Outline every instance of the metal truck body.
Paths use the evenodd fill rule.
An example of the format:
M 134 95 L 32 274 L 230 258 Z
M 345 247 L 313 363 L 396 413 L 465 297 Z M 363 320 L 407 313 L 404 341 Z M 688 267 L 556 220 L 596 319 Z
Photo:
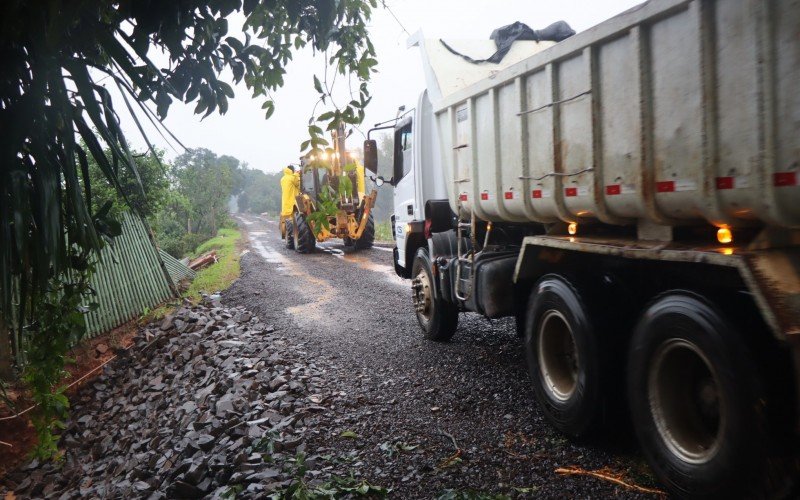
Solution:
M 800 48 L 800 2 L 793 0 L 652 0 L 561 42 L 516 42 L 501 64 L 473 65 L 417 33 L 408 44 L 420 47 L 428 86 L 413 110 L 399 119 L 394 128 L 395 270 L 412 281 L 415 312 L 427 338 L 447 341 L 455 332 L 459 311 L 474 311 L 489 317 L 515 316 L 526 353 L 534 392 L 548 420 L 568 435 L 583 436 L 617 411 L 630 411 L 634 427 L 651 466 L 670 491 L 681 496 L 716 496 L 742 493 L 771 494 L 800 476 L 797 439 L 800 434 Z M 493 50 L 492 42 L 447 42 L 475 59 Z

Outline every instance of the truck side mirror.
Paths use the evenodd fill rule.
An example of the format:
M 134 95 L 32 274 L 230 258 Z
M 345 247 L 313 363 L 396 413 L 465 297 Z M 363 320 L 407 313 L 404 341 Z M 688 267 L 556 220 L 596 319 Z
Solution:
M 369 139 L 364 142 L 364 165 L 365 169 L 377 174 L 378 165 L 377 146 L 377 141 Z

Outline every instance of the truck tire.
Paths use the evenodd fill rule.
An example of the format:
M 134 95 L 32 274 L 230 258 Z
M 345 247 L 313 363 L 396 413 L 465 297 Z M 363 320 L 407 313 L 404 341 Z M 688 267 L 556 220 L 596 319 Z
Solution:
M 304 215 L 296 213 L 293 220 L 294 247 L 297 252 L 303 254 L 311 253 L 314 251 L 316 244 L 316 240 L 310 227 Z
M 360 238 L 355 241 L 355 248 L 359 250 L 368 249 L 372 247 L 374 242 L 375 236 L 375 227 L 374 218 L 372 213 L 370 213 L 368 219 L 367 223 L 363 232 Z
M 291 218 L 287 218 L 284 222 L 285 230 L 285 245 L 287 249 L 294 249 L 295 236 L 294 233 L 294 226 L 293 222 Z
M 761 410 L 763 405 L 757 372 L 743 341 L 721 315 L 700 299 L 685 293 L 675 292 L 660 297 L 648 307 L 635 329 L 628 355 L 628 395 L 634 428 L 645 455 L 657 476 L 678 497 L 749 497 L 748 488 L 756 488 L 764 474 L 766 433 Z
M 545 275 L 533 288 L 528 304 L 527 318 L 524 322 L 525 334 L 524 346 L 535 395 L 549 422 L 562 432 L 574 438 L 586 436 L 596 427 L 602 413 L 603 401 L 600 345 L 594 331 L 594 323 L 581 297 L 566 278 L 556 275 Z
M 412 290 L 417 319 L 427 339 L 442 342 L 450 341 L 456 330 L 458 321 L 458 309 L 456 305 L 445 301 L 435 293 L 432 268 L 427 249 L 421 247 L 417 252 L 412 268 Z

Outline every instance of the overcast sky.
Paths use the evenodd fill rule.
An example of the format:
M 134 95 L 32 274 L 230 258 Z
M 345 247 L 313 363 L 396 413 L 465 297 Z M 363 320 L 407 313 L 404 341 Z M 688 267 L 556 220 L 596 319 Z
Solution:
M 426 38 L 461 39 L 487 38 L 495 28 L 520 20 L 537 30 L 557 20 L 566 20 L 578 33 L 641 2 L 634 0 L 387 0 L 389 11 L 380 7 L 374 12 L 370 32 L 377 54 L 379 66 L 370 86 L 373 99 L 367 109 L 366 118 L 360 129 L 365 133 L 374 123 L 394 117 L 399 106 L 413 107 L 419 94 L 425 87 L 418 48 L 406 49 L 407 35 L 422 29 Z M 323 73 L 323 59 L 312 55 L 311 50 L 303 50 L 288 64 L 284 87 L 275 93 L 276 111 L 269 120 L 265 120 L 261 108 L 262 100 L 253 100 L 243 84 L 235 87 L 236 97 L 230 100 L 229 111 L 224 115 L 213 114 L 204 120 L 192 113 L 193 107 L 178 103 L 173 104 L 165 121 L 168 128 L 188 147 L 205 147 L 219 154 L 231 155 L 247 163 L 250 167 L 272 172 L 298 160 L 300 143 L 307 138 L 307 124 L 317 97 L 313 84 L 313 75 Z M 140 149 L 146 148 L 131 120 L 121 113 L 125 130 L 133 145 Z M 147 134 L 157 147 L 166 149 L 168 158 L 172 158 L 182 151 L 173 149 L 152 130 Z M 351 146 L 359 146 L 364 138 L 358 132 L 349 139 Z M 231 19 L 231 34 L 235 34 L 240 19 Z M 124 109 L 124 105 L 118 100 L 117 109 Z

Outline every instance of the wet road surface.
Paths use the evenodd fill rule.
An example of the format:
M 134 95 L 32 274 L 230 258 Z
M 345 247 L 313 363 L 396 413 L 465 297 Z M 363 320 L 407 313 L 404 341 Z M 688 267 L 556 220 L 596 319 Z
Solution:
M 537 407 L 529 386 L 521 343 L 516 334 L 513 319 L 489 321 L 475 314 L 460 314 L 458 331 L 450 343 L 436 343 L 423 339 L 412 309 L 409 282 L 394 275 L 391 248 L 376 248 L 358 252 L 345 248 L 338 239 L 319 245 L 315 254 L 302 255 L 285 248 L 275 221 L 242 215 L 239 225 L 248 232 L 249 250 L 241 257 L 242 276 L 222 297 L 230 305 L 245 306 L 303 348 L 308 362 L 323 370 L 325 379 L 344 397 L 330 405 L 325 424 L 314 430 L 308 452 L 348 458 L 353 475 L 392 489 L 392 498 L 436 498 L 444 494 L 475 492 L 516 497 L 588 498 L 649 496 L 588 476 L 559 475 L 555 469 L 569 467 L 592 471 L 601 470 L 642 486 L 657 487 L 626 426 L 587 442 L 573 443 L 548 426 Z

